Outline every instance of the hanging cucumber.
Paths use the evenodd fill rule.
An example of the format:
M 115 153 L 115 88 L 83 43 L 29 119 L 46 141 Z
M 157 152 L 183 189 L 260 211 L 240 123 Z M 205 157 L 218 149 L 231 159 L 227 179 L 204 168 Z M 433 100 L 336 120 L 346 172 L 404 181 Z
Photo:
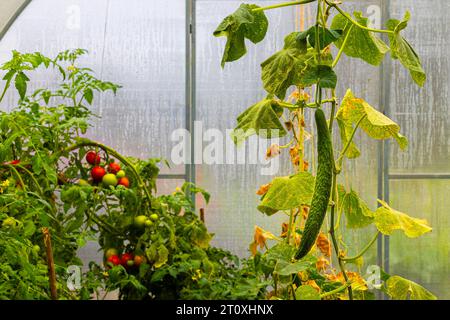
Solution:
M 331 192 L 333 172 L 333 155 L 331 138 L 324 112 L 320 109 L 315 110 L 315 119 L 317 130 L 318 168 L 313 197 L 312 197 L 310 210 L 305 225 L 299 248 L 295 256 L 299 260 L 308 254 L 315 242 L 320 231 L 328 206 Z

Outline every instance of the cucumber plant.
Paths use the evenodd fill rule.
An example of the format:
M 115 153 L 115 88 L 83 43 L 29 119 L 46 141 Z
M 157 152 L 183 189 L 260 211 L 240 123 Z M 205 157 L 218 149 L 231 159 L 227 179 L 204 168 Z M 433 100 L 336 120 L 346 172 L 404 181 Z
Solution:
M 246 39 L 256 44 L 264 39 L 269 25 L 265 12 L 269 10 L 312 3 L 316 6 L 315 24 L 305 30 L 292 32 L 285 37 L 283 48 L 261 63 L 261 79 L 267 96 L 237 117 L 237 126 L 231 137 L 238 143 L 254 133 L 264 138 L 292 136 L 291 142 L 284 146 L 273 145 L 267 152 L 268 156 L 276 155 L 287 148 L 296 172 L 286 177 L 278 177 L 258 190 L 261 200 L 258 210 L 269 216 L 281 211 L 289 215 L 289 221 L 283 224 L 281 237 L 255 226 L 255 238 L 250 247 L 259 270 L 273 281 L 273 290 L 267 296 L 282 299 L 369 299 L 374 297 L 374 292 L 368 290 L 368 284 L 358 272 L 349 271 L 350 264 L 361 264 L 362 257 L 376 241 L 380 234 L 389 235 L 395 230 L 400 230 L 409 237 L 414 238 L 430 232 L 431 228 L 425 220 L 414 218 L 392 208 L 381 199 L 379 209 L 371 210 L 356 192 L 339 184 L 338 176 L 343 172 L 344 160 L 357 158 L 361 153 L 353 139 L 360 129 L 372 139 L 394 139 L 403 150 L 409 142 L 401 133 L 398 125 L 350 90 L 339 100 L 336 92 L 337 76 L 335 68 L 343 55 L 364 61 L 373 66 L 379 66 L 389 51 L 391 58 L 400 62 L 409 72 L 413 81 L 422 87 L 427 79 L 419 57 L 402 33 L 411 17 L 408 11 L 401 20 L 391 19 L 387 21 L 384 29 L 371 28 L 361 12 L 346 13 L 342 1 L 324 0 L 302 0 L 262 7 L 252 4 L 241 4 L 238 9 L 223 20 L 214 32 L 214 37 L 227 37 L 221 65 L 240 59 L 247 52 Z M 393 299 L 435 299 L 436 297 L 424 288 L 409 280 L 381 272 L 381 283 L 376 288 L 382 290 Z M 341 221 L 344 212 L 349 229 L 365 228 L 373 224 L 377 229 L 371 240 L 357 255 L 350 257 L 339 246 L 349 247 L 342 239 Z M 317 129 L 317 145 L 318 159 L 316 177 L 312 175 L 305 151 L 306 130 L 305 115 L 314 110 Z M 328 211 L 329 229 L 323 232 L 323 221 Z M 331 248 L 340 270 L 332 267 Z M 278 242 L 269 248 L 266 244 L 267 239 Z M 340 143 L 332 144 L 334 134 Z M 258 246 L 266 250 L 262 253 L 257 251 Z M 330 116 L 326 122 L 325 113 Z

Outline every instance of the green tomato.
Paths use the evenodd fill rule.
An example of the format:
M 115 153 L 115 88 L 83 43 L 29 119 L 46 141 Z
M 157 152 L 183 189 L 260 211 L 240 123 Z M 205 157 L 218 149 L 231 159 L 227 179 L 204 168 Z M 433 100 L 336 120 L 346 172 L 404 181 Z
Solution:
M 159 216 L 156 214 L 151 214 L 150 217 L 151 220 L 154 221 L 158 220 Z
M 150 220 L 148 218 L 145 222 L 145 226 L 147 227 L 151 227 L 153 224 L 154 223 Z
M 120 170 L 116 173 L 116 177 L 120 179 L 121 178 L 125 177 L 125 175 L 126 175 L 124 170 Z
M 10 227 L 15 227 L 17 225 L 17 221 L 13 218 L 11 217 L 9 217 L 4 220 L 3 219 L 2 226 L 7 228 Z
M 128 260 L 127 262 L 127 266 L 131 267 L 132 266 L 134 265 L 134 260 Z
M 35 253 L 39 253 L 40 251 L 40 246 L 38 245 L 34 245 L 32 249 Z
M 118 181 L 115 175 L 110 173 L 111 174 L 105 174 L 102 179 L 102 181 L 105 185 L 110 186 L 116 186 L 118 182 Z
M 82 186 L 86 186 L 90 185 L 88 181 L 83 179 L 79 179 L 78 181 L 78 185 Z
M 144 215 L 140 215 L 134 218 L 134 225 L 139 228 L 143 228 L 146 224 L 146 221 L 148 221 L 148 218 Z
M 158 240 L 158 235 L 156 234 L 152 234 L 150 238 L 152 242 L 153 241 L 154 242 Z
M 112 256 L 117 255 L 119 254 L 117 249 L 113 248 L 108 249 L 105 253 L 105 255 L 106 259 L 107 259 Z

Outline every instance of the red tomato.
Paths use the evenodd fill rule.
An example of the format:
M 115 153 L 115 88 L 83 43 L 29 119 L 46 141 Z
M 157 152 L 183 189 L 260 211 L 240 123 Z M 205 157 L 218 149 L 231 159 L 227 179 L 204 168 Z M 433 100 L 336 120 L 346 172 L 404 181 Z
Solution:
M 123 177 L 118 180 L 118 185 L 121 185 L 127 188 L 129 188 L 129 179 L 127 177 Z
M 93 151 L 89 151 L 86 155 L 86 160 L 89 164 L 93 165 L 97 165 L 100 164 L 101 160 L 101 158 L 99 154 L 97 152 Z
M 134 258 L 132 253 L 125 253 L 121 255 L 120 263 L 125 267 L 126 267 L 129 260 L 133 260 Z
M 121 260 L 118 255 L 114 255 L 110 256 L 107 260 L 109 262 L 113 264 L 113 265 L 117 265 L 121 264 Z
M 108 165 L 108 172 L 113 173 L 111 174 L 116 174 L 117 172 L 121 170 L 121 166 L 117 163 L 113 162 Z
M 4 165 L 16 165 L 20 164 L 21 161 L 19 160 L 14 160 L 7 162 L 3 162 Z
M 93 179 L 95 182 L 99 182 L 102 181 L 103 176 L 107 173 L 106 172 L 104 168 L 99 166 L 95 166 L 97 167 L 92 168 L 91 173 L 91 175 Z
M 139 267 L 141 264 L 146 262 L 146 258 L 144 256 L 136 255 L 134 258 L 134 265 L 137 267 Z

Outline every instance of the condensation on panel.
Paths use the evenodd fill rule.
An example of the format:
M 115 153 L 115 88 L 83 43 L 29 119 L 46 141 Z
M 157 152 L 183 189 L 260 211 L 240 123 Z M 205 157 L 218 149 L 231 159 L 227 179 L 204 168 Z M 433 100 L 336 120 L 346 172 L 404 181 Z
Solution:
M 431 232 L 414 239 L 408 238 L 401 231 L 396 231 L 390 238 L 390 273 L 410 279 L 424 286 L 438 296 L 439 299 L 450 299 L 450 216 L 447 211 L 450 206 L 449 196 L 450 192 L 450 180 L 427 180 L 423 181 L 405 180 L 405 181 L 391 181 L 391 203 L 395 208 L 416 218 L 422 218 L 427 220 L 433 229 Z
M 401 18 L 408 9 L 411 13 L 411 19 L 407 27 L 402 33 L 411 44 L 420 57 L 427 76 L 427 80 L 423 88 L 419 88 L 412 80 L 407 70 L 397 61 L 393 61 L 392 70 L 390 104 L 392 118 L 401 125 L 403 134 L 409 138 L 409 149 L 405 152 L 401 152 L 395 144 L 391 149 L 391 172 L 450 172 L 450 125 L 448 116 L 450 112 L 449 102 L 450 94 L 450 57 L 448 53 L 450 49 L 450 26 L 448 18 L 450 14 L 450 2 L 438 0 L 420 1 L 403 0 L 401 1 L 391 1 L 390 14 L 392 18 Z
M 101 0 L 97 1 L 81 0 L 76 1 L 62 0 L 33 0 L 19 17 L 0 43 L 0 58 L 2 62 L 10 58 L 13 49 L 25 52 L 40 51 L 53 58 L 60 51 L 71 48 L 84 48 L 89 50 L 89 55 L 80 60 L 80 64 L 94 69 L 99 78 L 121 84 L 123 88 L 119 90 L 116 96 L 110 93 L 103 93 L 94 99 L 93 110 L 102 119 L 94 119 L 88 137 L 110 145 L 123 154 L 144 158 L 155 157 L 162 157 L 170 160 L 172 143 L 169 139 L 171 134 L 175 129 L 184 127 L 185 107 L 185 1 L 147 1 L 137 0 L 124 2 L 119 0 Z M 42 87 L 54 87 L 57 83 L 57 73 L 46 70 L 33 75 L 29 90 Z M 17 103 L 17 94 L 11 90 L 1 107 L 8 110 Z M 172 165 L 170 170 L 162 166 L 162 173 L 182 173 L 185 167 Z

